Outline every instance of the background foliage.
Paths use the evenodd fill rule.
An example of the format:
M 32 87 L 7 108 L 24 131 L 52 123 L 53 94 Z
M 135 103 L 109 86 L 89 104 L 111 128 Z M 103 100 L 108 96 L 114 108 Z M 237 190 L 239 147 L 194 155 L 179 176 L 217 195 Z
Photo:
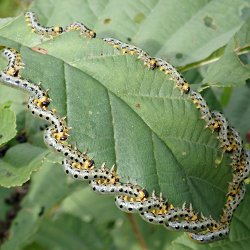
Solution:
M 224 202 L 227 184 L 231 177 L 227 158 L 223 157 L 223 163 L 216 167 L 215 161 L 221 155 L 215 135 L 204 129 L 204 124 L 193 104 L 177 90 L 169 79 L 158 71 L 147 71 L 140 62 L 129 56 L 121 56 L 116 50 L 97 39 L 89 41 L 72 32 L 51 41 L 47 41 L 30 32 L 22 15 L 15 18 L 0 19 L 0 45 L 20 49 L 26 66 L 22 75 L 36 82 L 42 82 L 42 86 L 49 89 L 55 106 L 62 116 L 66 114 L 69 125 L 73 127 L 70 138 L 84 151 L 87 146 L 99 165 L 104 160 L 110 165 L 116 162 L 120 174 L 152 191 L 162 192 L 173 204 L 180 205 L 185 201 L 192 202 L 197 210 L 218 218 Z M 80 21 L 96 31 L 99 37 L 114 37 L 141 47 L 154 56 L 162 57 L 180 69 L 192 85 L 192 89 L 203 89 L 203 93 L 211 108 L 224 111 L 231 124 L 239 130 L 244 140 L 249 128 L 250 111 L 249 106 L 249 53 L 250 43 L 249 30 L 250 2 L 246 0 L 223 1 L 173 1 L 121 1 L 113 0 L 97 1 L 41 1 L 33 1 L 30 7 L 39 15 L 41 23 L 45 25 L 66 25 L 73 21 Z M 22 202 L 22 207 L 12 224 L 8 240 L 3 244 L 2 249 L 128 249 L 137 249 L 142 246 L 131 227 L 131 218 L 118 210 L 111 197 L 101 197 L 92 193 L 86 185 L 67 179 L 60 167 L 60 157 L 47 149 L 43 142 L 40 127 L 45 123 L 32 117 L 23 104 L 27 101 L 27 94 L 0 85 L 0 119 L 2 149 L 8 147 L 7 153 L 0 160 L 1 209 L 0 216 L 2 221 L 8 208 L 4 201 L 11 191 L 10 187 L 21 185 L 32 177 L 29 192 Z M 216 249 L 246 249 L 250 240 L 248 206 L 250 199 L 248 191 L 245 200 L 233 218 L 230 239 L 204 246 L 191 242 L 185 234 L 167 231 L 163 228 L 146 224 L 138 216 L 133 217 L 148 249 L 204 249 L 212 247 Z M 28 3 L 23 2 L 1 1 L 1 6 L 14 6 L 0 8 L 2 17 L 16 15 L 24 10 Z M 48 51 L 46 55 L 34 51 L 34 46 Z M 2 57 L 0 63 L 1 69 L 5 68 L 6 62 Z M 20 140 L 20 135 L 24 136 L 26 140 Z

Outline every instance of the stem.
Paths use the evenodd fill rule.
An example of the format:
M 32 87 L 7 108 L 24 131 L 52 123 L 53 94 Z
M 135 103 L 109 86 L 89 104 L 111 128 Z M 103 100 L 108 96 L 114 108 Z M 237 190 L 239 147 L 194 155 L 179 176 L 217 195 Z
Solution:
M 138 242 L 141 249 L 142 250 L 148 250 L 148 247 L 147 247 L 142 235 L 136 222 L 134 215 L 129 213 L 126 213 L 128 219 L 131 225 L 133 231 Z
M 196 62 L 192 63 L 182 67 L 178 67 L 178 70 L 182 72 L 184 72 L 189 71 L 189 70 L 198 68 L 205 65 L 213 63 L 219 60 L 223 55 L 224 54 L 220 54 L 217 56 L 210 56 L 206 59 Z M 241 55 L 249 53 L 250 49 L 249 47 L 245 47 L 241 49 L 237 49 L 234 51 L 238 56 Z

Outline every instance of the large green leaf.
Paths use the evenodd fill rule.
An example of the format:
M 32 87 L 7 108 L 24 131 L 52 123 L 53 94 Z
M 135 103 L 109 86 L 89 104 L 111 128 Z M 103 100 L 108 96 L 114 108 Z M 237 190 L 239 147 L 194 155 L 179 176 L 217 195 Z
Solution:
M 199 210 L 219 216 L 224 200 L 224 196 L 230 175 L 228 167 L 214 168 L 214 163 L 219 153 L 217 147 L 218 143 L 210 131 L 204 129 L 205 125 L 190 99 L 181 95 L 179 90 L 174 88 L 174 83 L 159 71 L 148 71 L 141 63 L 131 56 L 121 56 L 116 50 L 97 39 L 92 41 L 84 40 L 75 33 L 68 33 L 53 41 L 46 42 L 39 46 L 48 51 L 48 55 L 41 55 L 23 47 L 21 51 L 26 65 L 26 69 L 23 75 L 36 81 L 40 80 L 45 88 L 50 88 L 50 93 L 54 104 L 62 115 L 67 114 L 68 125 L 74 128 L 71 132 L 71 140 L 77 143 L 80 149 L 84 150 L 88 147 L 90 153 L 95 156 L 98 166 L 102 161 L 106 161 L 110 164 L 117 162 L 119 174 L 124 177 L 130 176 L 131 180 L 136 181 L 150 191 L 156 188 L 157 192 L 161 191 L 178 205 L 185 201 L 192 202 Z M 219 198 L 207 203 L 211 194 L 209 188 L 212 188 Z M 202 197 L 198 190 L 201 184 L 204 190 Z M 74 44 L 74 48 L 66 49 L 70 44 Z M 44 76 L 40 71 L 47 72 Z M 51 65 L 57 65 L 56 69 Z

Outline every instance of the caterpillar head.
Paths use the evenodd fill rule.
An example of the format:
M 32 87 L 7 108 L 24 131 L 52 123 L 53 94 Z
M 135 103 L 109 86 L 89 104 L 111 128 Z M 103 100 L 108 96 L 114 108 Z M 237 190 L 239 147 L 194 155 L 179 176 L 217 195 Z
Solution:
M 55 33 L 58 35 L 62 33 L 63 33 L 63 28 L 59 26 L 55 26 L 54 29 Z

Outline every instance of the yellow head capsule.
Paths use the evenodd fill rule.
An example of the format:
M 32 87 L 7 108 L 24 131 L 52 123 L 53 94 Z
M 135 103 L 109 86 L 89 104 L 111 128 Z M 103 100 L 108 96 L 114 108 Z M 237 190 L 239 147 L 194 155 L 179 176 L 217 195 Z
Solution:
M 54 29 L 54 30 L 57 34 L 61 34 L 63 32 L 63 28 L 59 26 L 55 26 Z
M 90 30 L 89 35 L 91 38 L 95 38 L 96 37 L 96 33 L 94 31 Z
M 140 190 L 139 193 L 138 199 L 141 200 L 142 200 L 148 197 L 148 192 L 144 189 L 142 190 Z

